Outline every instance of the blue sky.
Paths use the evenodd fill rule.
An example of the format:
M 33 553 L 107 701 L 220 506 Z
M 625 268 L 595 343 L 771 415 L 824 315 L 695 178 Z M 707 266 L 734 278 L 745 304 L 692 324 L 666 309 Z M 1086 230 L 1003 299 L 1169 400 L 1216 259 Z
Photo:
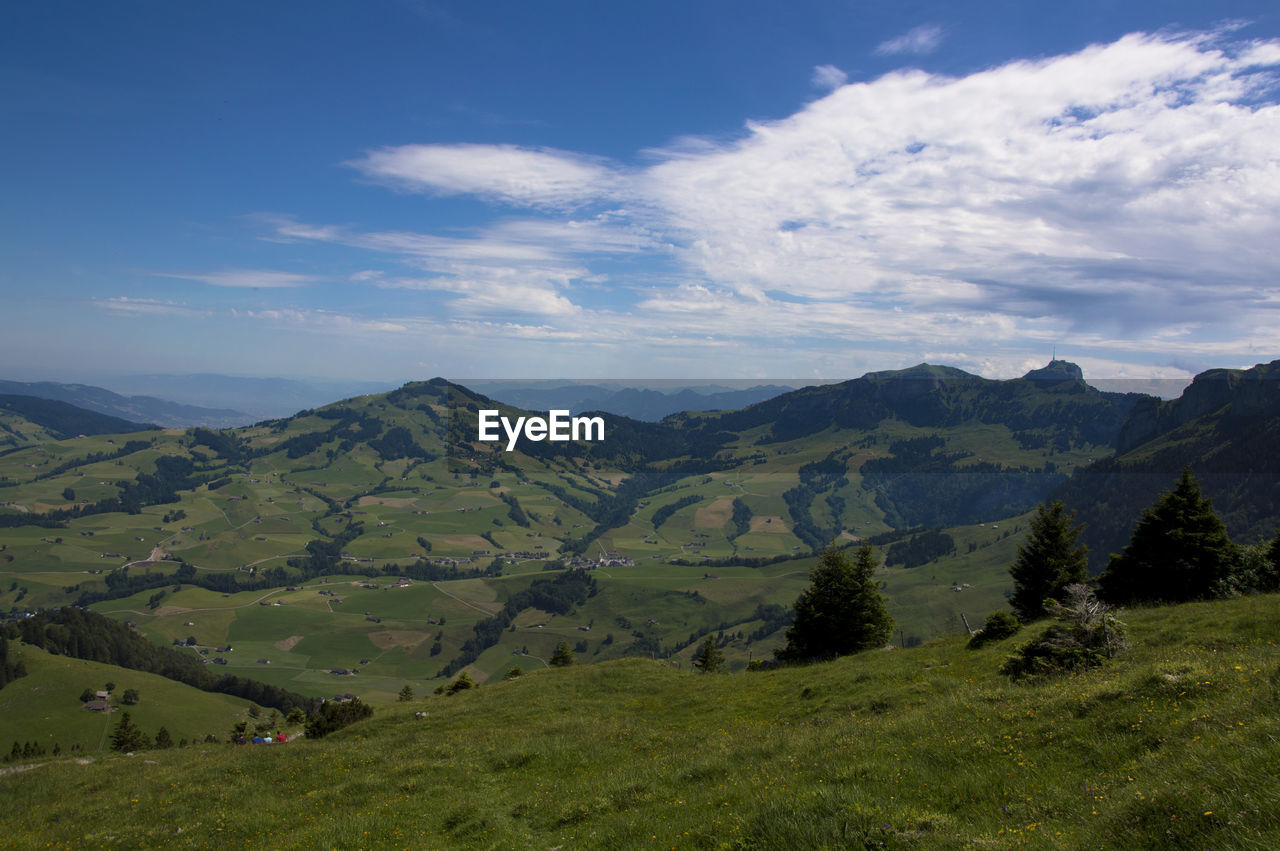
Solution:
M 192 372 L 364 379 L 605 377 L 842 378 L 929 361 L 1008 378 L 1057 355 L 1081 363 L 1089 377 L 1183 377 L 1210 366 L 1246 366 L 1280 357 L 1280 11 L 1273 2 L 653 2 L 126 3 L 9 3 L 0 14 L 0 292 L 4 303 L 3 378 L 85 380 L 117 373 Z

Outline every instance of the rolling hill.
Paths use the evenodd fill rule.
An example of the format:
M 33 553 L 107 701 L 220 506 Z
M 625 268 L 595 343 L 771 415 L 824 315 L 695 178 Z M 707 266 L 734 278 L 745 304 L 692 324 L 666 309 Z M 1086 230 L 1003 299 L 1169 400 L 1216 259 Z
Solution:
M 0 690 L 0 750 L 7 755 L 12 742 L 36 742 L 50 755 L 56 745 L 63 753 L 100 751 L 109 747 L 111 734 L 124 711 L 152 738 L 162 726 L 168 730 L 175 744 L 200 742 L 210 735 L 223 742 L 234 724 L 248 718 L 249 702 L 223 694 L 211 694 L 155 674 L 130 670 L 114 665 L 51 654 L 29 645 L 19 650 L 28 673 Z M 79 697 L 85 689 L 100 691 L 109 683 L 114 684 L 110 712 L 87 711 Z M 121 704 L 121 696 L 130 689 L 139 693 L 136 705 Z
M 86 435 L 125 433 L 153 429 L 154 425 L 142 424 L 80 408 L 67 403 L 33 396 L 15 395 L 0 395 L 0 448 L 7 447 L 11 448 Z
M 1104 515 L 1089 524 L 1124 531 L 1148 502 L 1109 503 L 1124 488 L 1083 485 L 1084 479 L 1176 446 L 1191 461 L 1247 453 L 1276 426 L 1274 416 L 1249 413 L 1247 423 L 1220 409 L 1200 414 L 1115 457 L 1136 415 L 1162 404 L 1137 395 L 1099 392 L 1070 363 L 1054 362 L 1019 379 L 995 381 L 931 364 L 790 392 L 736 411 L 679 413 L 651 423 L 608 414 L 605 441 L 519 441 L 514 451 L 477 439 L 479 410 L 496 410 L 513 420 L 534 415 L 437 378 L 238 429 L 161 430 L 40 443 L 0 458 L 0 611 L 79 603 L 136 625 L 159 644 L 195 637 L 201 646 L 228 646 L 226 669 L 317 697 L 356 690 L 376 700 L 391 699 L 406 682 L 421 689 L 462 668 L 483 683 L 515 667 L 541 668 L 561 640 L 592 662 L 636 655 L 685 662 L 708 633 L 723 636 L 730 666 L 738 669 L 775 648 L 818 548 L 869 540 L 887 559 L 879 575 L 898 626 L 894 642 L 905 647 L 964 627 L 1005 604 L 1010 564 L 1035 504 L 1059 493 L 1082 510 L 1093 498 Z M 1266 469 L 1238 486 L 1252 529 L 1276 522 L 1277 512 L 1257 497 L 1277 479 Z M 567 565 L 591 568 L 591 587 L 555 585 Z

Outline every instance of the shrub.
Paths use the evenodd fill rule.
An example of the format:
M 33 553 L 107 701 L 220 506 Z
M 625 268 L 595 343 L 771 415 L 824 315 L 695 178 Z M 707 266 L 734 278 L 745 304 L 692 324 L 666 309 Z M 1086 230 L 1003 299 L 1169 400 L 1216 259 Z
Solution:
M 553 667 L 565 667 L 573 665 L 575 661 L 575 656 L 567 641 L 562 640 L 556 649 L 548 664 Z
M 973 634 L 968 643 L 969 649 L 978 649 L 988 643 L 1010 637 L 1018 632 L 1020 625 L 1018 619 L 1011 614 L 998 609 L 987 617 L 984 626 Z
M 328 734 L 372 715 L 373 709 L 356 698 L 349 701 L 328 701 L 322 704 L 320 708 L 308 721 L 306 727 L 307 738 L 320 738 Z
M 455 681 L 445 688 L 444 693 L 447 695 L 452 695 L 460 691 L 473 688 L 476 684 L 464 670 Z
M 1015 679 L 1085 670 L 1099 665 L 1125 648 L 1125 627 L 1110 607 L 1098 600 L 1085 585 L 1071 585 L 1066 588 L 1066 604 L 1051 600 L 1047 606 L 1049 613 L 1058 620 L 1037 638 L 1022 647 L 1003 664 L 1001 672 Z

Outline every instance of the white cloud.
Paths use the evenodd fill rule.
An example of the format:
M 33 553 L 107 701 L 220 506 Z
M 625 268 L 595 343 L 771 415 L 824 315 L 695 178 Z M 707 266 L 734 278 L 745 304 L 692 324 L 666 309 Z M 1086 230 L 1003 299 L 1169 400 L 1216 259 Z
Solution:
M 314 276 L 283 272 L 262 270 L 235 269 L 216 272 L 199 274 L 193 273 L 153 273 L 159 277 L 163 277 L 203 282 L 214 286 L 240 288 L 291 288 L 305 286 L 320 280 Z
M 117 314 L 136 316 L 208 316 L 212 313 L 205 309 L 195 308 L 175 302 L 144 298 L 131 298 L 122 296 L 103 299 L 95 299 L 91 302 L 98 308 Z
M 403 333 L 410 329 L 410 325 L 402 321 L 354 316 L 326 310 L 313 310 L 286 307 L 244 311 L 244 315 L 250 319 L 266 322 L 279 327 L 308 331 L 332 333 Z
M 278 239 L 333 242 L 374 252 L 400 268 L 362 270 L 352 282 L 430 301 L 449 319 L 401 321 L 413 333 L 426 328 L 443 344 L 464 346 L 467 334 L 501 327 L 508 357 L 530 358 L 540 341 L 557 341 L 564 372 L 685 355 L 726 374 L 768 362 L 799 374 L 835 363 L 837 375 L 954 354 L 956 364 L 999 374 L 1020 374 L 1054 343 L 1069 343 L 1077 359 L 1110 375 L 1165 374 L 1160 363 L 1210 357 L 1256 361 L 1280 349 L 1280 255 L 1272 245 L 1280 223 L 1280 117 L 1273 86 L 1280 42 L 1226 44 L 1219 33 L 1201 36 L 1135 35 L 1059 57 L 1014 62 L 959 78 L 906 70 L 840 86 L 837 68 L 814 74 L 834 90 L 784 119 L 750 124 L 736 140 L 682 140 L 666 150 L 644 152 L 651 164 L 628 170 L 572 153 L 506 146 L 407 146 L 377 151 L 355 165 L 371 177 L 434 194 L 468 194 L 544 214 L 489 223 L 451 236 L 276 222 Z M 919 28 L 883 46 L 936 45 L 941 30 Z M 629 355 L 585 358 L 579 346 Z
M 908 54 L 925 55 L 934 52 L 940 45 L 944 35 L 941 27 L 931 24 L 918 26 L 897 37 L 885 41 L 878 45 L 874 52 L 878 55 L 887 55 Z
M 473 195 L 496 201 L 531 207 L 574 207 L 608 195 L 620 176 L 600 160 L 557 150 L 524 148 L 511 145 L 461 145 L 406 145 L 369 151 L 364 158 L 347 163 L 369 177 L 407 190 L 443 195 Z
M 833 90 L 847 83 L 847 74 L 835 66 L 827 64 L 815 66 L 811 81 L 814 87 L 825 90 Z
M 959 79 L 909 71 L 843 87 L 787 119 L 752 125 L 748 137 L 710 152 L 662 162 L 644 174 L 645 188 L 670 223 L 685 234 L 683 258 L 696 275 L 750 296 L 769 289 L 811 299 L 853 299 L 875 310 L 892 303 L 917 311 L 961 308 L 1058 319 L 1063 326 L 1101 322 L 1115 326 L 1162 324 L 1176 317 L 1210 322 L 1226 294 L 1232 314 L 1259 298 L 1240 282 L 1268 282 L 1280 278 L 1280 260 L 1266 236 L 1280 223 L 1280 113 L 1274 105 L 1231 104 L 1222 95 L 1243 91 L 1249 82 L 1240 64 L 1191 40 L 1132 36 L 1110 45 L 1044 61 L 1015 63 Z

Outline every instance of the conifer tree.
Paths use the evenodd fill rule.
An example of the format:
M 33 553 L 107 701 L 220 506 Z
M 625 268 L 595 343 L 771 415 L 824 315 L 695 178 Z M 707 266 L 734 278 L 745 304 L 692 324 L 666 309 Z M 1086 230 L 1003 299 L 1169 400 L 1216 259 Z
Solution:
M 692 660 L 692 665 L 703 673 L 714 673 L 723 662 L 724 654 L 717 642 L 715 636 L 708 636 Z
M 1084 528 L 1083 524 L 1072 527 L 1076 515 L 1068 512 L 1061 501 L 1049 505 L 1041 504 L 1032 520 L 1026 543 L 1018 547 L 1017 558 L 1009 570 L 1015 586 L 1009 604 L 1020 621 L 1027 622 L 1046 616 L 1044 601 L 1048 599 L 1064 600 L 1064 589 L 1069 585 L 1083 583 L 1087 580 L 1087 547 L 1075 543 Z
M 155 747 L 158 749 L 166 749 L 174 747 L 174 743 L 170 733 L 166 727 L 162 726 L 157 733 L 155 740 Z
M 409 684 L 405 684 L 398 694 L 398 702 L 408 702 L 414 700 L 414 693 L 412 688 Z
M 566 640 L 561 640 L 549 662 L 552 667 L 565 667 L 573 665 L 576 660 L 573 652 Z
M 130 713 L 124 712 L 112 737 L 112 749 L 119 751 L 134 751 L 146 749 L 150 744 L 150 740 L 131 720 Z
M 844 551 L 829 548 L 821 554 L 819 564 L 811 571 L 811 585 L 796 599 L 794 620 L 787 632 L 787 645 L 774 653 L 779 660 L 793 662 L 829 659 L 884 645 L 892 634 L 893 622 L 872 577 L 877 563 L 870 546 L 862 546 L 852 560 Z
M 1270 544 L 1265 554 L 1266 568 L 1266 575 L 1259 584 L 1259 590 L 1268 591 L 1280 590 L 1280 529 L 1276 536 Z
M 1211 597 L 1221 593 L 1239 562 L 1239 550 L 1228 536 L 1225 526 L 1212 509 L 1212 501 L 1202 496 L 1199 485 L 1188 469 L 1184 469 L 1174 490 L 1165 493 L 1143 514 L 1123 552 L 1112 556 L 1106 570 L 1098 580 L 1105 599 L 1112 603 L 1142 602 L 1180 602 Z

